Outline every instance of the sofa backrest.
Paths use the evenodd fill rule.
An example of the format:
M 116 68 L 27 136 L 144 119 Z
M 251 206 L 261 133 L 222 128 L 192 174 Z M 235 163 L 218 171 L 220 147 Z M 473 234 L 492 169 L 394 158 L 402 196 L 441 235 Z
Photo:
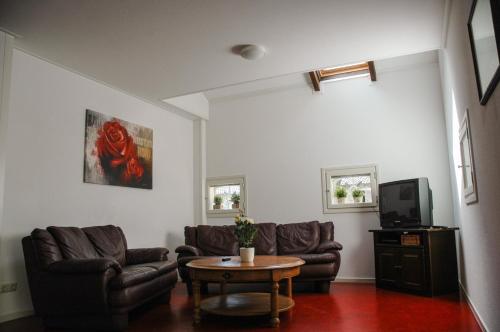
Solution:
M 334 240 L 334 226 L 332 222 L 319 223 L 318 221 L 310 221 L 312 222 L 292 223 L 288 224 L 262 223 L 256 223 L 258 230 L 254 244 L 256 255 L 281 255 L 302 254 L 314 252 L 321 242 Z M 201 225 L 197 226 L 187 226 L 184 228 L 185 244 L 193 246 L 202 250 L 205 256 L 233 256 L 239 254 L 238 246 L 238 240 L 234 233 L 235 226 L 216 226 Z
M 35 248 L 38 253 L 39 259 L 44 267 L 56 260 L 63 259 L 84 259 L 104 257 L 114 257 L 122 266 L 126 265 L 126 255 L 127 245 L 125 237 L 121 229 L 115 226 L 108 225 L 106 226 L 97 226 L 81 228 L 75 227 L 67 227 L 51 226 L 47 228 L 47 231 L 35 229 L 32 233 L 32 238 L 34 242 Z
M 42 269 L 57 261 L 64 259 L 56 241 L 52 235 L 46 230 L 37 228 L 31 232 L 31 244 L 33 248 L 33 260 L 37 262 Z
M 83 259 L 96 258 L 100 257 L 93 245 L 81 228 L 73 227 L 64 227 L 52 226 L 47 228 L 47 229 L 55 239 L 61 251 L 63 258 L 68 259 Z
M 239 247 L 238 240 L 235 234 L 235 226 L 219 226 L 199 225 L 196 232 L 197 236 L 197 247 L 201 249 L 206 256 L 235 256 L 239 254 Z
M 320 241 L 320 225 L 318 221 L 313 221 L 307 222 L 285 224 L 281 224 L 277 226 L 276 230 L 278 250 L 278 255 L 305 254 L 314 252 L 319 245 Z
M 276 223 L 256 223 L 258 229 L 254 243 L 255 247 L 255 251 L 256 255 L 277 255 L 278 251 L 277 247 L 276 232 Z
M 320 243 L 328 241 L 333 241 L 334 239 L 334 225 L 332 221 L 328 222 L 320 223 L 320 234 L 321 232 L 320 239 Z
M 186 245 L 190 245 L 196 247 L 197 247 L 197 227 L 195 226 L 185 226 L 184 231 L 185 239 L 185 243 Z
M 116 259 L 120 265 L 125 266 L 126 264 L 126 251 L 127 247 L 126 240 L 120 228 L 112 225 L 105 226 L 100 226 L 86 227 L 82 229 L 98 253 L 102 257 L 112 257 Z

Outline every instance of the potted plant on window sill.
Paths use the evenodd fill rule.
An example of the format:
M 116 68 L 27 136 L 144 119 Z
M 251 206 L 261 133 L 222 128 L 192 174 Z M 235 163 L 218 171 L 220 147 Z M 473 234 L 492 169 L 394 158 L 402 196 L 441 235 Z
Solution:
M 236 193 L 233 193 L 231 197 L 232 205 L 232 209 L 239 209 L 240 197 L 240 195 Z
M 214 200 L 213 209 L 221 209 L 222 202 L 223 200 L 221 196 L 218 195 L 214 197 Z
M 255 224 L 254 225 L 254 220 L 245 216 L 241 210 L 239 214 L 235 218 L 236 228 L 235 233 L 238 239 L 240 246 L 240 256 L 241 262 L 247 262 L 245 263 L 253 262 L 255 254 L 255 249 L 252 245 L 257 234 L 257 228 Z
M 352 196 L 355 203 L 361 203 L 364 196 L 364 191 L 358 188 L 354 188 L 356 189 L 352 190 Z
M 335 195 L 337 199 L 338 204 L 343 204 L 345 203 L 345 199 L 347 196 L 347 190 L 343 187 L 337 187 L 335 190 Z

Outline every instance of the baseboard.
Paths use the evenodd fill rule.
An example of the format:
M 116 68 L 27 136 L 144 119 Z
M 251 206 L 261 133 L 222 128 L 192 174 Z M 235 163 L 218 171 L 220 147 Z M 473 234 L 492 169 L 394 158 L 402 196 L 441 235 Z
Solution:
M 32 310 L 28 310 L 26 311 L 21 311 L 8 314 L 0 315 L 0 323 L 2 323 L 7 321 L 14 320 L 20 318 L 29 316 L 34 315 L 34 311 Z
M 347 277 L 337 277 L 334 282 L 339 283 L 366 283 L 371 284 L 375 283 L 375 278 L 359 278 L 355 277 L 351 278 Z
M 488 332 L 488 330 L 477 310 L 473 303 L 472 302 L 467 292 L 461 282 L 459 280 L 459 285 L 460 289 L 466 300 L 468 305 L 472 312 L 478 324 L 483 332 Z

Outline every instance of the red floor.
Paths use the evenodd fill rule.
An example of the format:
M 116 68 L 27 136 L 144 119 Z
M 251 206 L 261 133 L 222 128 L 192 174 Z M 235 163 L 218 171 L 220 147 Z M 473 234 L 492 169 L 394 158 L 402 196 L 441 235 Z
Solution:
M 130 321 L 129 331 L 163 331 L 274 331 L 312 331 L 316 332 L 329 331 L 361 331 L 365 332 L 378 331 L 454 331 L 481 331 L 464 299 L 460 299 L 458 294 L 431 298 L 423 297 L 376 289 L 372 284 L 349 284 L 335 283 L 332 288 L 330 295 L 309 293 L 298 293 L 294 295 L 296 305 L 290 312 L 280 314 L 281 324 L 279 329 L 266 328 L 267 318 L 259 317 L 250 319 L 240 318 L 229 319 L 215 316 L 205 316 L 200 327 L 194 328 L 191 323 L 192 309 L 192 301 L 186 294 L 184 285 L 179 284 L 174 291 L 170 305 L 155 305 L 134 314 Z M 39 322 L 31 317 L 0 325 L 0 331 L 42 331 Z

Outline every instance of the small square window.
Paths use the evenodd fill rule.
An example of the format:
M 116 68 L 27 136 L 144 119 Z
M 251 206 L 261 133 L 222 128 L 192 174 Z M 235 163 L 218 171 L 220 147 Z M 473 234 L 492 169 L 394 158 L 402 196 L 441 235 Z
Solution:
M 232 177 L 227 177 L 207 178 L 206 192 L 207 208 L 207 217 L 232 217 L 238 214 L 241 209 L 246 214 L 246 201 L 245 180 L 245 176 L 236 176 Z
M 323 213 L 360 212 L 378 211 L 378 194 L 377 171 L 375 165 L 368 165 L 368 166 L 332 168 L 322 169 Z

